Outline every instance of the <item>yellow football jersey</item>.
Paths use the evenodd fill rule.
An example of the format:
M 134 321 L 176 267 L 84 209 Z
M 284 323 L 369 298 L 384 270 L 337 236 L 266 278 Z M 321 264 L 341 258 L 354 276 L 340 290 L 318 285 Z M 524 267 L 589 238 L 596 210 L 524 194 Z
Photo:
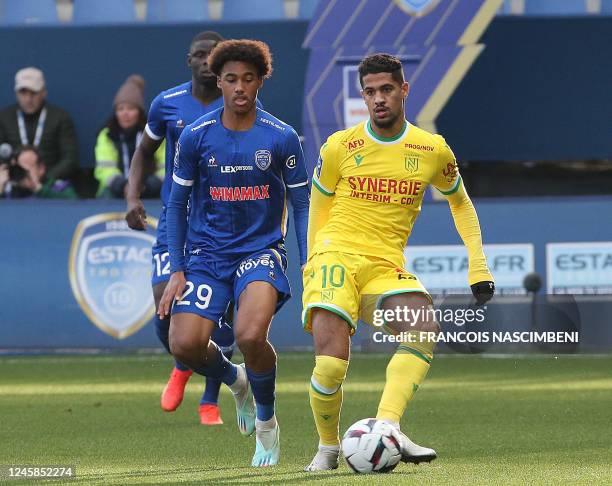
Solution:
M 317 233 L 311 254 L 333 251 L 374 256 L 386 259 L 399 267 L 404 267 L 404 248 L 420 210 L 426 187 L 431 184 L 445 195 L 453 194 L 460 186 L 461 180 L 454 155 L 441 135 L 434 135 L 406 122 L 401 133 L 392 138 L 381 138 L 374 133 L 368 121 L 347 129 L 334 133 L 321 148 L 320 155 L 313 177 L 313 185 L 324 194 L 334 198 L 328 221 Z

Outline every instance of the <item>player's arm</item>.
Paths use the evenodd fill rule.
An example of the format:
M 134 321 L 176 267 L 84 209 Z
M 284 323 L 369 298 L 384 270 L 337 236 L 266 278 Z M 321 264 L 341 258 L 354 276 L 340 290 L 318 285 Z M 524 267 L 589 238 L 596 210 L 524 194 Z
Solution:
M 458 170 L 456 160 L 452 151 L 442 139 L 439 149 L 437 173 L 433 184 L 447 199 L 456 228 L 467 249 L 469 266 L 468 271 L 468 282 L 478 303 L 482 304 L 486 302 L 493 296 L 495 288 L 493 278 L 488 268 L 483 249 L 480 225 L 476 211 L 470 199 Z
M 300 267 L 306 263 L 307 255 L 307 237 L 308 217 L 310 193 L 307 173 L 305 165 L 303 151 L 297 133 L 291 131 L 285 144 L 283 158 L 283 177 L 292 207 L 300 258 Z
M 335 146 L 333 140 L 329 139 L 321 148 L 319 158 L 313 174 L 312 183 L 312 191 L 309 210 L 307 243 L 309 256 L 313 248 L 317 232 L 326 224 L 329 219 L 331 209 L 333 202 L 335 190 L 339 178 L 338 163 L 335 159 Z
M 171 305 L 173 299 L 180 299 L 186 283 L 184 273 L 186 268 L 185 249 L 187 226 L 187 207 L 192 188 L 197 171 L 197 155 L 194 149 L 194 137 L 190 130 L 185 129 L 179 140 L 175 155 L 171 190 L 167 205 L 166 220 L 171 276 L 159 304 L 158 314 L 162 319 L 169 314 Z
M 130 165 L 126 195 L 127 207 L 126 220 L 130 228 L 138 230 L 146 230 L 146 214 L 140 198 L 143 182 L 143 178 L 146 168 L 155 167 L 155 153 L 162 143 L 164 138 L 165 130 L 165 122 L 161 115 L 163 98 L 160 94 L 152 103 L 143 135 L 140 142 L 135 151 Z

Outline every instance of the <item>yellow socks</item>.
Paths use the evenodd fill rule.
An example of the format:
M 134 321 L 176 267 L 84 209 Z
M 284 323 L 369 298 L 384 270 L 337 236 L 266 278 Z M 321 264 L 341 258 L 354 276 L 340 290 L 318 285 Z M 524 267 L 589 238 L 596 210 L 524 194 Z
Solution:
M 430 353 L 425 354 L 419 351 L 404 345 L 400 345 L 388 364 L 386 371 L 386 381 L 376 418 L 388 420 L 399 424 L 407 405 L 424 379 L 429 369 L 432 357 Z
M 329 446 L 339 446 L 339 419 L 342 402 L 342 384 L 346 376 L 349 361 L 329 356 L 315 356 L 316 362 L 311 379 L 311 384 L 309 390 L 310 402 L 316 426 L 320 439 L 320 445 Z

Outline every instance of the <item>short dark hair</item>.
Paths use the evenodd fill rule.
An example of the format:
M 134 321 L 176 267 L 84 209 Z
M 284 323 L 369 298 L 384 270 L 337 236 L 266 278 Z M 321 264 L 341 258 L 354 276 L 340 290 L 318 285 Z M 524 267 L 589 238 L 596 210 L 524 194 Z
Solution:
M 220 34 L 214 31 L 202 31 L 195 35 L 191 40 L 190 47 L 193 46 L 194 43 L 205 40 L 209 40 L 213 41 L 217 43 L 223 41 L 224 39 Z
M 254 65 L 260 78 L 269 78 L 272 72 L 272 56 L 269 47 L 266 43 L 255 40 L 239 39 L 241 40 L 229 40 L 223 41 L 216 45 L 209 55 L 208 63 L 210 69 L 215 75 L 220 76 L 223 67 L 227 62 L 236 61 L 250 63 Z
M 363 88 L 363 79 L 365 75 L 381 73 L 390 73 L 393 80 L 400 84 L 404 84 L 404 78 L 401 61 L 396 57 L 389 54 L 382 53 L 370 54 L 362 60 L 358 66 L 359 78 L 361 87 Z

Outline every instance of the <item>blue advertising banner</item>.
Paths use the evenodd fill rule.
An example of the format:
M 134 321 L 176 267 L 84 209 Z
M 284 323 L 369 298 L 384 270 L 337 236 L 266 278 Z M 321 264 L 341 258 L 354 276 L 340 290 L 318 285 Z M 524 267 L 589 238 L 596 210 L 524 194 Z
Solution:
M 413 246 L 409 245 L 404 252 L 406 259 L 406 269 L 417 276 L 429 292 L 433 294 L 462 294 L 470 292 L 467 280 L 468 260 L 466 248 L 462 245 Z M 526 294 L 522 281 L 526 275 L 533 272 L 535 268 L 534 253 L 534 245 L 527 244 L 499 244 L 483 245 L 489 268 L 495 279 L 496 289 L 499 294 Z
M 0 217 L 7 228 L 0 240 L 2 260 L 1 292 L 5 305 L 0 306 L 0 351 L 55 349 L 106 349 L 161 348 L 152 322 L 137 328 L 141 318 L 152 312 L 151 287 L 148 277 L 152 267 L 149 255 L 152 233 L 128 232 L 122 220 L 100 216 L 125 211 L 124 201 L 6 201 L 0 202 Z M 520 290 L 523 276 L 533 269 L 544 278 L 544 289 L 582 285 L 585 293 L 592 287 L 600 294 L 610 282 L 612 259 L 612 225 L 601 225 L 601 215 L 611 213 L 612 198 L 547 198 L 534 200 L 475 200 L 489 264 L 501 294 Z M 468 292 L 466 255 L 446 203 L 425 203 L 406 250 L 409 271 L 415 273 L 432 294 L 451 289 Z M 269 335 L 277 349 L 296 349 L 312 345 L 312 337 L 303 331 L 300 319 L 302 308 L 302 281 L 295 234 L 292 221 L 287 234 L 288 272 L 293 296 L 275 317 Z M 609 311 L 601 298 L 579 307 L 582 321 L 581 342 L 594 348 L 606 346 L 612 339 L 603 338 L 600 330 L 609 328 Z M 160 208 L 160 201 L 145 201 L 150 221 Z M 360 326 L 353 342 L 359 344 L 370 331 L 369 326 Z M 571 243 L 577 233 L 591 244 Z M 523 314 L 529 319 L 529 308 Z
M 573 294 L 577 295 L 590 294 L 612 294 L 612 241 L 606 242 L 547 243 L 546 247 L 547 263 L 547 293 L 552 294 Z

